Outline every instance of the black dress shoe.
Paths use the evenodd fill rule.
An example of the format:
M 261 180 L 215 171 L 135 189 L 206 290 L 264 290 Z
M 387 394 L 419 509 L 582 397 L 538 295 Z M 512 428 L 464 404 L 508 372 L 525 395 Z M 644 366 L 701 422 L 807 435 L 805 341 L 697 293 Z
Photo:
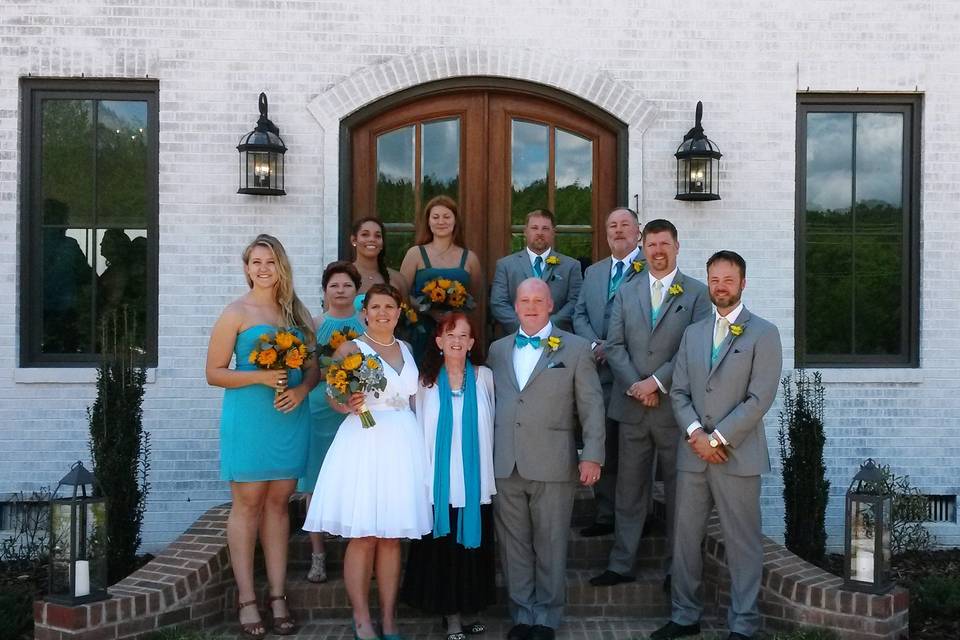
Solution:
M 670 640 L 700 634 L 700 624 L 696 623 L 689 625 L 680 625 L 670 620 L 667 624 L 653 632 L 650 636 L 650 640 Z
M 530 639 L 532 627 L 526 624 L 516 624 L 507 632 L 507 640 L 528 640 Z
M 554 640 L 555 636 L 555 630 L 550 627 L 542 625 L 536 625 L 532 627 L 528 640 Z
M 728 635 L 727 640 L 751 640 L 750 637 L 736 632 L 732 632 Z
M 612 586 L 623 583 L 636 582 L 636 576 L 623 575 L 606 569 L 602 574 L 589 579 L 590 584 L 596 587 L 607 586 Z
M 585 537 L 595 537 L 609 535 L 614 533 L 614 524 L 610 523 L 604 523 L 596 522 L 581 529 L 580 534 Z

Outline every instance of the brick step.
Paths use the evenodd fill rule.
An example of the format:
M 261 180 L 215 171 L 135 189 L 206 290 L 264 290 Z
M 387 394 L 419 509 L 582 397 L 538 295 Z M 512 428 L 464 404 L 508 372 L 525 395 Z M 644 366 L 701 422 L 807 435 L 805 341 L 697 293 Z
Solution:
M 613 545 L 613 535 L 598 537 L 583 537 L 578 526 L 571 528 L 568 546 L 568 567 L 574 569 L 586 569 L 601 570 L 606 567 L 610 551 Z M 663 526 L 660 522 L 653 522 L 651 532 L 642 539 L 638 550 L 637 567 L 654 569 L 662 566 L 662 561 L 666 554 L 666 541 Z M 308 535 L 301 530 L 292 535 L 290 540 L 288 565 L 293 574 L 306 570 L 310 563 L 311 547 Z M 325 542 L 325 550 L 327 558 L 327 568 L 342 568 L 343 556 L 348 541 L 338 537 L 326 537 Z M 404 541 L 404 554 L 409 543 Z
M 567 595 L 566 616 L 584 618 L 628 617 L 635 618 L 666 618 L 670 613 L 669 595 L 662 590 L 663 575 L 661 571 L 647 569 L 640 571 L 636 582 L 608 587 L 594 587 L 587 581 L 597 571 L 567 569 Z M 306 582 L 301 576 L 290 576 L 287 583 L 287 597 L 297 619 L 304 622 L 337 619 L 349 620 L 351 611 L 341 573 L 332 572 L 327 583 L 317 585 Z M 507 618 L 506 591 L 498 574 L 497 603 L 483 614 L 488 618 Z M 399 614 L 404 619 L 423 618 L 422 612 L 401 605 Z M 236 602 L 236 586 L 228 585 L 225 596 L 227 602 Z M 376 603 L 376 586 L 371 584 L 371 602 Z M 258 575 L 256 584 L 266 585 L 265 575 Z M 259 601 L 266 602 L 266 587 L 262 587 Z

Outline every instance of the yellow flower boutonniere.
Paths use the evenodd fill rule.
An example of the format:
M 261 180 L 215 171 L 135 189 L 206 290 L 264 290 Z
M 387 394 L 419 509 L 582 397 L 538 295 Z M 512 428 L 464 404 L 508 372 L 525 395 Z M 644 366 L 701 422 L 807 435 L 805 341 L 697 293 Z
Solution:
M 637 259 L 632 262 L 632 267 L 634 272 L 638 273 L 642 272 L 645 267 L 645 261 Z
M 676 296 L 682 294 L 684 290 L 680 284 L 672 284 L 670 288 L 668 289 L 668 293 L 672 296 Z
M 559 264 L 560 264 L 560 258 L 555 255 L 550 255 L 545 261 L 547 265 L 555 266 Z
M 730 333 L 734 336 L 739 336 L 743 333 L 744 329 L 743 325 L 735 324 L 731 324 L 729 328 Z
M 547 338 L 547 345 L 551 350 L 551 352 L 555 352 L 561 348 L 562 344 L 562 339 L 558 336 L 554 335 Z

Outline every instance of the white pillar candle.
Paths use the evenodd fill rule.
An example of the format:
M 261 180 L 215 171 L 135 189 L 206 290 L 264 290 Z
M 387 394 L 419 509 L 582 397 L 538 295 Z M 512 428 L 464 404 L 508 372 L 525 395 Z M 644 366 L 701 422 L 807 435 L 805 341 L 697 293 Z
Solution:
M 75 573 L 75 596 L 84 596 L 89 595 L 90 591 L 89 568 L 89 562 L 82 560 L 80 561 L 76 561 L 74 569 Z
M 870 551 L 859 549 L 855 561 L 854 580 L 873 583 L 874 578 L 874 554 Z

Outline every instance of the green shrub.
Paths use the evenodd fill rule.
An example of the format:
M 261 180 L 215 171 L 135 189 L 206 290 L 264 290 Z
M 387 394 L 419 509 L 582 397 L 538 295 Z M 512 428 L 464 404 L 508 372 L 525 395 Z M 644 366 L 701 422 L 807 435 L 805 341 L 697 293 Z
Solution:
M 911 486 L 909 475 L 898 476 L 889 465 L 879 465 L 883 477 L 881 491 L 893 496 L 890 525 L 891 543 L 891 550 L 894 555 L 909 551 L 926 551 L 935 545 L 935 537 L 926 528 L 924 523 L 928 520 L 928 499 L 916 488 Z
M 32 582 L 21 585 L 11 586 L 7 585 L 0 588 L 0 640 L 18 640 L 31 631 L 33 626 L 33 599 L 35 595 L 35 588 Z
M 785 546 L 800 557 L 815 564 L 821 563 L 824 557 L 826 540 L 825 518 L 830 484 L 827 479 L 823 455 L 825 440 L 823 416 L 824 402 L 824 389 L 819 371 L 809 375 L 802 369 L 797 371 L 795 378 L 789 375 L 782 379 L 783 409 L 779 416 L 780 424 L 778 436 L 782 467 L 784 506 Z
M 930 576 L 922 579 L 911 587 L 911 597 L 910 612 L 911 618 L 924 619 L 928 618 L 957 620 L 960 616 L 960 576 Z
M 106 319 L 101 330 L 102 356 L 97 375 L 97 396 L 93 406 L 88 409 L 91 456 L 99 489 L 105 493 L 107 513 L 107 555 L 108 577 L 111 584 L 131 573 L 137 566 L 136 554 L 141 543 L 141 531 L 149 485 L 148 481 L 150 445 L 149 434 L 142 428 L 142 405 L 146 372 L 141 361 L 141 352 L 131 340 L 136 330 L 128 326 L 127 313 L 115 314 Z

